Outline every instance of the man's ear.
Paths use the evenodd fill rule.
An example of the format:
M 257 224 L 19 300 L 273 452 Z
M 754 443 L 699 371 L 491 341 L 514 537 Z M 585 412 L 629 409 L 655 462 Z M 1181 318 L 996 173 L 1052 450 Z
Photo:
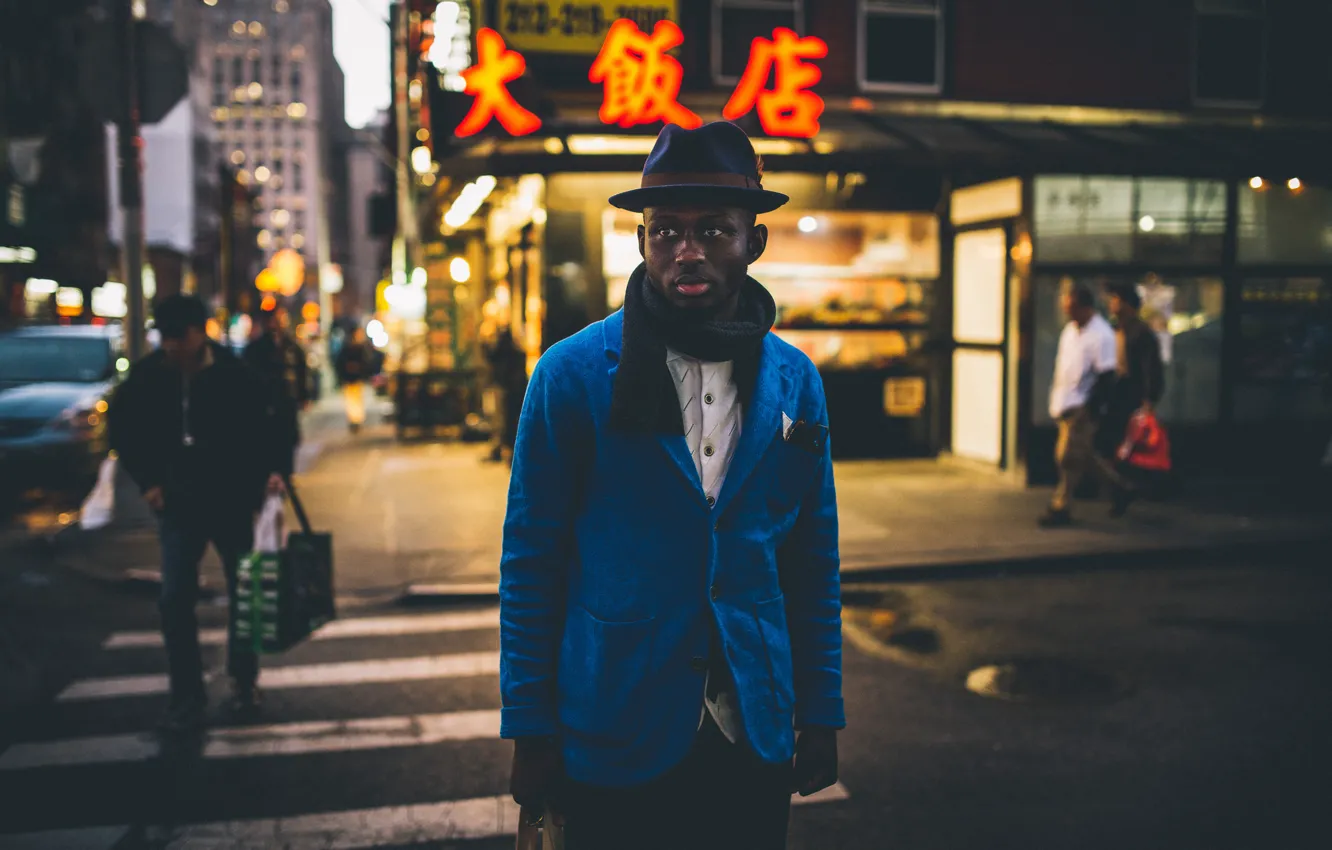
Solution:
M 768 228 L 763 224 L 756 224 L 751 228 L 748 240 L 748 259 L 751 264 L 760 259 L 766 249 L 769 233 Z
M 645 259 L 645 226 L 641 223 L 637 228 L 637 239 L 640 256 Z

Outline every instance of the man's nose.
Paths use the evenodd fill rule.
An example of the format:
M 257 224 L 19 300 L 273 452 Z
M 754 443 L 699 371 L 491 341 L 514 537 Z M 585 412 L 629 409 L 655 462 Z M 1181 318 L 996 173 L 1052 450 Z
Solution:
M 691 236 L 684 236 L 679 243 L 675 258 L 677 263 L 683 265 L 690 265 L 702 263 L 705 258 L 701 244 Z

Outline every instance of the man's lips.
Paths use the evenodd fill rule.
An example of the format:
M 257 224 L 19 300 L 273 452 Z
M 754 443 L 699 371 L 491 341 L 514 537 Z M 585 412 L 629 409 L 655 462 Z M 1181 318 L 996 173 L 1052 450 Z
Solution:
M 701 296 L 709 292 L 713 286 L 708 280 L 693 276 L 684 276 L 677 279 L 673 284 L 673 288 L 682 295 L 689 297 L 696 297 Z

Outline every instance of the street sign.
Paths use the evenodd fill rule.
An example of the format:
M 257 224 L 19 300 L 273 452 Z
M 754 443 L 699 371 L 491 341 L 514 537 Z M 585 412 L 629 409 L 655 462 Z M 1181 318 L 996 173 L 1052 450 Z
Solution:
M 141 124 L 152 124 L 161 120 L 189 93 L 188 59 L 184 49 L 176 42 L 170 28 L 150 21 L 136 21 L 136 36 L 139 53 L 139 100 Z M 100 24 L 91 29 L 79 65 L 81 88 L 89 93 L 88 102 L 103 121 L 118 121 L 124 109 L 125 87 L 118 35 L 110 24 Z

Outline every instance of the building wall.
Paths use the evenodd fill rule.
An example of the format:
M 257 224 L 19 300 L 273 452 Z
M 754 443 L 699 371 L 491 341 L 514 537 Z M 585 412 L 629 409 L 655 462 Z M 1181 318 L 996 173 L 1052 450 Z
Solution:
M 214 162 L 235 165 L 240 179 L 249 182 L 258 193 L 254 218 L 265 261 L 280 249 L 293 248 L 307 258 L 307 266 L 316 266 L 329 257 L 329 168 L 334 155 L 332 140 L 346 124 L 342 112 L 341 72 L 332 58 L 332 12 L 328 0 L 239 0 L 204 9 L 198 56 L 209 70 L 211 117 L 219 135 L 213 148 Z
M 366 312 L 373 312 L 375 288 L 382 275 L 381 265 L 382 240 L 370 234 L 369 207 L 371 197 L 383 191 L 385 187 L 383 161 L 369 146 L 378 143 L 372 140 L 354 142 L 348 150 L 348 182 L 347 203 L 349 261 L 344 270 L 345 303 Z

